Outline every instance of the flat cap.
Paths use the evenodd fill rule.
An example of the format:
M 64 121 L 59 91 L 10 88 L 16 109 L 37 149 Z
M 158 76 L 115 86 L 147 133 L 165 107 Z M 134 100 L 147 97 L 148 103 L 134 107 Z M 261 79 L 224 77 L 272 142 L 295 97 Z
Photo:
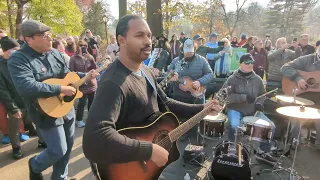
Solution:
M 48 26 L 38 21 L 32 20 L 28 20 L 24 22 L 23 22 L 21 26 L 21 32 L 22 36 L 27 37 L 33 36 L 35 34 L 39 33 L 43 33 L 51 30 L 51 27 Z

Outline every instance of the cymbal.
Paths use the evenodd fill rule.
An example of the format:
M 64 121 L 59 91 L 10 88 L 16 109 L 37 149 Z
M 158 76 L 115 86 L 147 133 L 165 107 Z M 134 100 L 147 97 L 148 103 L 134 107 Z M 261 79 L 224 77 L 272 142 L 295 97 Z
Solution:
M 275 110 L 279 113 L 283 115 L 295 118 L 302 119 L 306 119 L 304 120 L 311 119 L 320 119 L 320 113 L 319 109 L 308 107 L 304 107 L 304 111 L 300 111 L 300 106 L 288 106 L 284 107 L 281 107 Z
M 280 103 L 285 104 L 293 104 L 293 98 L 292 96 L 282 95 L 276 95 L 277 102 L 278 101 L 280 101 Z M 299 97 L 296 97 L 296 102 L 295 104 L 299 105 L 310 106 L 314 105 L 314 102 L 310 100 Z

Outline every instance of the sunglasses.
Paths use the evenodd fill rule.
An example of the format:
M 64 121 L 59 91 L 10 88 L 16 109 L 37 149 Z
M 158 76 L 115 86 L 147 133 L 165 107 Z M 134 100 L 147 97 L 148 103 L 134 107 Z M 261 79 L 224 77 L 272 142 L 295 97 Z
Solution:
M 256 62 L 252 60 L 247 60 L 243 62 L 245 65 L 254 64 Z

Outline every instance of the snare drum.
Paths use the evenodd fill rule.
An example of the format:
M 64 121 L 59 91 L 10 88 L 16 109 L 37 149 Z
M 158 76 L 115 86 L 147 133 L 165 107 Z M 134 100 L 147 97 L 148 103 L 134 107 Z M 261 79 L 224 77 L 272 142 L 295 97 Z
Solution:
M 200 128 L 199 134 L 204 137 L 210 139 L 217 137 L 217 138 L 222 137 L 222 136 L 224 132 L 224 125 L 227 116 L 222 113 L 218 113 L 220 114 L 216 115 L 217 116 L 207 115 L 200 123 L 199 129 Z
M 248 116 L 243 118 L 243 121 L 245 129 L 244 135 L 248 136 L 252 140 L 259 141 L 259 142 L 272 140 L 271 139 L 272 135 L 272 128 L 269 122 L 262 119 L 258 117 L 252 116 Z

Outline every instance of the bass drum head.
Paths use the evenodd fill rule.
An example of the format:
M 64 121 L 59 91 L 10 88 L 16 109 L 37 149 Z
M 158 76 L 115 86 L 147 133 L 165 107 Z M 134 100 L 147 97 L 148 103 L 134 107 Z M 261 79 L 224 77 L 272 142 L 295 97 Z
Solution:
M 227 141 L 219 144 L 216 149 L 214 154 L 215 156 L 212 164 L 211 171 L 212 177 L 216 180 L 250 180 L 252 179 L 250 166 L 249 163 L 249 154 L 245 147 L 243 147 L 242 152 L 243 159 L 241 163 L 239 165 L 239 159 L 237 153 L 238 149 L 235 154 L 230 153 L 230 151 L 228 154 L 228 147 L 231 145 L 236 146 L 236 144 L 232 142 Z

